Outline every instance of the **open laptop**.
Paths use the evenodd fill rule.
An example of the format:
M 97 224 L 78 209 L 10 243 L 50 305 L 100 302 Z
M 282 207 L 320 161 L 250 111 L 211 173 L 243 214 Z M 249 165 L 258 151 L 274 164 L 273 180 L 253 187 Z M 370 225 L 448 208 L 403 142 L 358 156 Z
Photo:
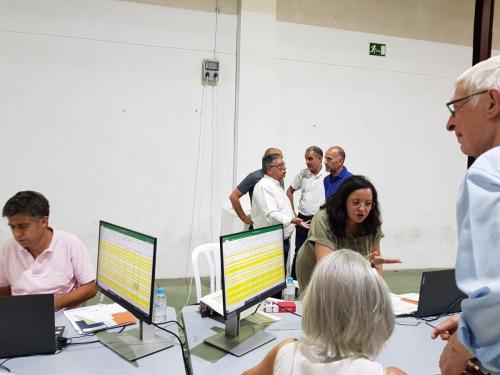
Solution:
M 418 306 L 415 316 L 422 317 L 442 315 L 461 311 L 461 301 L 468 296 L 459 290 L 456 284 L 455 277 L 455 269 L 435 271 L 423 272 L 421 281 Z
M 0 358 L 23 356 L 35 354 L 43 354 L 54 353 L 57 347 L 56 343 L 54 309 L 54 302 L 52 294 L 41 294 L 37 295 L 29 295 L 0 297 L 0 310 L 1 314 L 0 323 Z

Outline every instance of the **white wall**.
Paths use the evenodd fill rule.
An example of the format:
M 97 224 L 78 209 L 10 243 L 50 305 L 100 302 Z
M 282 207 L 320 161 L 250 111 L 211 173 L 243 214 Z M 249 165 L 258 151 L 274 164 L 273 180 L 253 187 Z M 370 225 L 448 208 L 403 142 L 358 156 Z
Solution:
M 1 155 L 4 180 L 0 187 L 2 203 L 20 189 L 33 189 L 43 192 L 52 203 L 51 222 L 56 227 L 72 231 L 83 239 L 95 259 L 99 218 L 159 237 L 158 277 L 185 277 L 190 246 L 213 240 L 219 232 L 221 208 L 229 206 L 227 198 L 233 187 L 233 134 L 236 50 L 236 16 L 219 15 L 216 56 L 221 60 L 221 80 L 217 88 L 203 91 L 200 79 L 201 59 L 213 55 L 215 16 L 209 13 L 110 0 L 0 0 L 0 123 Z M 346 148 L 348 169 L 369 176 L 379 190 L 384 222 L 383 254 L 403 258 L 402 268 L 452 266 L 455 258 L 455 197 L 466 164 L 453 136 L 443 130 L 448 113 L 443 103 L 452 95 L 454 78 L 470 64 L 472 48 L 281 22 L 272 14 L 242 10 L 238 130 L 236 141 L 236 182 L 258 167 L 263 150 L 270 146 L 282 147 L 288 166 L 287 184 L 304 164 L 303 151 L 313 143 L 325 148 L 338 143 Z M 369 41 L 387 43 L 387 57 L 368 57 Z M 0 227 L 0 241 L 11 237 L 6 225 Z M 205 110 L 201 116 L 202 96 Z
M 452 96 L 455 77 L 470 65 L 472 49 L 467 47 L 281 22 L 276 23 L 275 45 L 270 54 L 274 59 L 277 105 L 273 108 L 255 103 L 253 117 L 277 116 L 276 128 L 271 129 L 263 122 L 254 122 L 251 127 L 238 127 L 240 144 L 248 144 L 248 138 L 255 137 L 251 147 L 261 153 L 267 146 L 282 146 L 287 163 L 287 187 L 299 169 L 305 167 L 303 156 L 306 148 L 311 145 L 317 145 L 325 149 L 333 145 L 342 145 L 347 153 L 346 165 L 352 172 L 368 176 L 379 190 L 385 237 L 381 244 L 384 255 L 403 258 L 403 264 L 387 268 L 449 267 L 454 265 L 456 250 L 455 200 L 457 190 L 466 169 L 466 159 L 460 152 L 454 136 L 444 130 L 448 112 L 444 104 Z M 386 43 L 387 57 L 368 56 L 369 42 Z M 238 162 L 239 178 L 243 177 L 251 168 Z M 262 14 L 246 12 L 246 18 L 262 19 Z M 259 30 L 254 30 L 258 39 L 263 37 Z M 264 91 L 271 89 L 263 85 L 259 88 Z M 240 112 L 240 124 L 245 122 Z
M 19 190 L 32 189 L 44 193 L 51 203 L 51 223 L 56 227 L 75 232 L 86 244 L 95 260 L 96 254 L 98 221 L 102 219 L 158 237 L 158 277 L 177 277 L 186 275 L 189 247 L 209 241 L 219 233 L 221 202 L 229 192 L 232 181 L 236 17 L 220 14 L 218 23 L 217 56 L 221 62 L 221 79 L 218 87 L 203 90 L 201 82 L 201 60 L 213 56 L 215 21 L 215 14 L 109 0 L 23 0 L 9 1 L 0 1 L 0 104 L 0 130 L 3 182 L 0 186 L 0 197 L 3 202 Z M 7 225 L 1 225 L 0 241 L 10 237 Z

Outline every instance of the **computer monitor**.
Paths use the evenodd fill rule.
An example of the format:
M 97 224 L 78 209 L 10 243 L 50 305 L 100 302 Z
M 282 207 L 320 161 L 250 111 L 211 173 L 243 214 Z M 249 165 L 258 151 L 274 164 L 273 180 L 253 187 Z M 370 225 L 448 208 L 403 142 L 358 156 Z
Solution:
M 279 224 L 273 226 L 227 235 L 220 237 L 220 245 L 223 305 L 225 322 L 225 331 L 206 339 L 207 343 L 235 355 L 240 356 L 276 338 L 255 326 L 249 325 L 240 328 L 240 313 L 284 289 L 286 285 L 285 276 L 286 276 L 285 267 L 283 225 Z
M 172 341 L 154 334 L 153 326 L 148 325 L 152 323 L 156 254 L 156 238 L 100 220 L 99 229 L 97 272 L 96 284 L 99 290 L 105 295 L 126 309 L 139 319 L 139 328 L 117 333 L 100 332 L 96 335 L 102 343 L 127 359 L 132 361 L 167 348 L 173 345 Z

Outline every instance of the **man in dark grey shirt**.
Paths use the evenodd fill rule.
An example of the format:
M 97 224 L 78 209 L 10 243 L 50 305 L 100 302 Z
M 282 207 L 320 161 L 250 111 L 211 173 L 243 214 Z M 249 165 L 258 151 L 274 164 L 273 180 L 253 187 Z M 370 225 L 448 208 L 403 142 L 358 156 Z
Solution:
M 229 197 L 231 203 L 234 210 L 238 216 L 244 223 L 251 226 L 253 222 L 250 215 L 246 215 L 242 207 L 240 202 L 240 198 L 247 193 L 249 193 L 250 203 L 252 200 L 254 187 L 260 180 L 264 175 L 262 170 L 260 169 L 255 171 L 248 174 L 238 185 L 232 192 Z M 277 148 L 270 148 L 265 151 L 264 157 L 271 154 L 278 154 L 282 156 L 281 150 Z

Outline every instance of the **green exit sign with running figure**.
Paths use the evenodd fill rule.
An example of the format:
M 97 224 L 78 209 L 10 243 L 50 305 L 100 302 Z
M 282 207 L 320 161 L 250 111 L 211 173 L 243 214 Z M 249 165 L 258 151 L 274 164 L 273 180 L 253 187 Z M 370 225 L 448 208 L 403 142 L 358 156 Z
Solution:
M 384 44 L 374 43 L 370 43 L 369 50 L 369 55 L 378 56 L 385 56 L 386 54 L 386 45 Z

